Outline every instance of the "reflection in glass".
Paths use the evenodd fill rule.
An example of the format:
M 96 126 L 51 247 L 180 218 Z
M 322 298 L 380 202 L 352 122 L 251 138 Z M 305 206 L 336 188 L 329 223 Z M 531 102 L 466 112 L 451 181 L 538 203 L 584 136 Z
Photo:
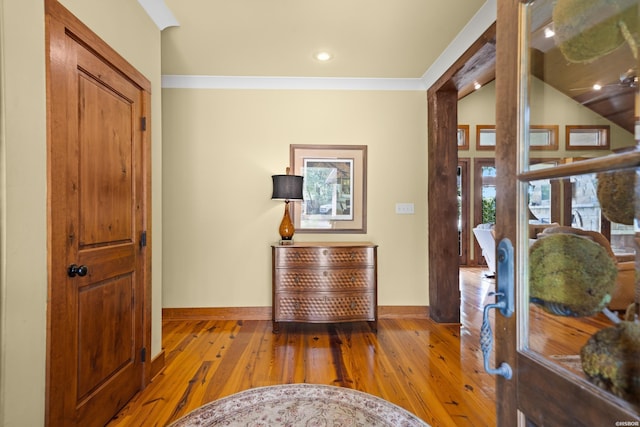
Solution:
M 640 324 L 637 319 L 640 291 L 635 258 L 639 239 L 637 196 L 640 192 L 638 162 L 619 166 L 618 158 L 637 149 L 635 134 L 636 118 L 640 115 L 636 110 L 639 36 L 637 1 L 571 0 L 536 0 L 527 7 L 530 14 L 528 100 L 525 121 L 525 155 L 522 171 L 529 213 L 529 245 L 523 282 L 529 312 L 520 314 L 525 327 L 524 351 L 531 351 L 543 356 L 551 365 L 559 365 L 572 374 L 566 377 L 576 381 L 585 381 L 635 405 L 640 405 Z M 540 151 L 530 133 L 535 123 L 558 125 L 560 139 L 557 150 Z
M 529 349 L 545 356 L 583 378 L 588 379 L 618 396 L 634 402 L 640 395 L 640 375 L 640 323 L 634 322 L 635 291 L 637 284 L 635 269 L 635 233 L 633 221 L 635 217 L 635 199 L 638 171 L 633 168 L 603 173 L 587 173 L 569 177 L 571 184 L 572 212 L 581 212 L 581 227 L 572 215 L 573 225 L 562 227 L 546 227 L 531 243 L 529 257 Z M 597 228 L 601 216 L 616 230 L 618 250 Z M 593 342 L 604 337 L 611 340 L 606 348 Z M 609 349 L 615 354 L 600 355 L 603 348 Z M 615 370 L 614 366 L 634 368 L 628 371 Z M 612 181 L 617 184 L 616 191 L 608 191 Z M 612 223 L 612 219 L 628 222 L 632 224 Z M 606 375 L 599 370 L 606 370 Z

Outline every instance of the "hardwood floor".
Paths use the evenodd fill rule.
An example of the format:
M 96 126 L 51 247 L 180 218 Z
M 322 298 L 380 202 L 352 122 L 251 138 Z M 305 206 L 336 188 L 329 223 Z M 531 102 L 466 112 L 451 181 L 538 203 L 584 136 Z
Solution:
M 271 321 L 259 320 L 216 321 L 168 320 L 163 321 L 163 344 L 166 360 L 166 368 L 147 388 L 132 399 L 107 426 L 164 426 L 205 403 L 250 388 L 275 384 L 303 382 L 325 384 L 356 389 L 384 398 L 415 414 L 432 426 L 490 426 L 496 424 L 494 378 L 484 373 L 479 338 L 483 306 L 488 292 L 494 289 L 495 280 L 482 277 L 483 270 L 478 268 L 464 268 L 460 275 L 462 293 L 461 324 L 440 325 L 427 318 L 383 318 L 379 320 L 377 334 L 372 332 L 366 322 L 324 325 L 318 324 L 283 324 L 280 334 L 272 334 Z M 575 354 L 576 341 L 561 335 L 556 339 L 538 321 L 533 323 L 537 336 L 544 337 L 544 347 L 552 354 Z M 582 335 L 589 333 L 582 324 L 578 329 Z M 538 319 L 546 317 L 541 313 L 536 313 Z M 596 321 L 592 327 L 601 327 Z
M 283 324 L 280 334 L 272 334 L 270 321 L 163 321 L 163 344 L 166 360 L 165 369 L 146 389 L 133 398 L 107 426 L 164 426 L 205 403 L 249 388 L 276 384 L 301 382 L 325 384 L 357 389 L 386 399 L 410 411 L 433 426 L 487 426 L 495 424 L 494 379 L 483 372 L 479 340 L 482 303 L 489 287 L 493 288 L 494 280 L 481 278 L 482 269 L 465 269 L 461 275 L 463 283 L 462 323 L 453 325 L 438 324 L 426 318 L 383 318 L 379 321 L 377 334 L 373 333 L 366 322 L 327 325 L 303 324 Z

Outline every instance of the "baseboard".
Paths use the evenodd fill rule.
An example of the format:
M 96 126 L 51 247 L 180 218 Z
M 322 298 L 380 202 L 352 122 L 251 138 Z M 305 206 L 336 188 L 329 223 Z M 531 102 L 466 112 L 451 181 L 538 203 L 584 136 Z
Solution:
M 266 320 L 270 321 L 272 318 L 272 311 L 271 307 L 222 307 L 218 308 L 198 307 L 193 307 L 189 308 L 164 308 L 162 311 L 163 320 Z M 420 319 L 429 317 L 429 306 L 378 306 L 378 319 L 404 319 L 416 318 Z
M 271 307 L 191 307 L 189 308 L 163 308 L 162 312 L 163 320 L 272 320 L 272 312 Z
M 379 319 L 418 319 L 429 318 L 429 306 L 378 306 L 378 315 Z

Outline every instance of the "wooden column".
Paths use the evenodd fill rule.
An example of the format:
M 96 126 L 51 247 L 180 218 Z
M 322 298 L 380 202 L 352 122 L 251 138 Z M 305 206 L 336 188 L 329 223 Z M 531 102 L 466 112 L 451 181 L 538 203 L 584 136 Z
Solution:
M 429 291 L 430 317 L 438 322 L 449 323 L 459 323 L 460 317 L 459 263 L 457 228 L 457 201 L 456 195 L 457 159 L 457 111 L 458 93 L 454 86 L 446 85 L 439 89 L 428 92 L 428 121 L 429 125 L 428 146 L 428 176 L 429 256 Z

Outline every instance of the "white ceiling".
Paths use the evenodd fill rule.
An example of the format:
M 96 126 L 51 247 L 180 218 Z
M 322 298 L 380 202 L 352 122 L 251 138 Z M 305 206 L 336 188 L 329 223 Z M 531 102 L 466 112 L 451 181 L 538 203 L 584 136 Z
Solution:
M 138 0 L 161 28 L 166 27 L 162 32 L 162 75 L 167 76 L 220 76 L 239 78 L 251 77 L 274 78 L 423 79 L 446 49 L 458 45 L 458 57 L 491 23 L 491 12 L 495 20 L 495 0 Z M 332 52 L 333 59 L 325 63 L 318 62 L 313 55 L 320 50 Z M 486 15 L 489 3 L 489 23 L 473 24 L 474 15 Z

